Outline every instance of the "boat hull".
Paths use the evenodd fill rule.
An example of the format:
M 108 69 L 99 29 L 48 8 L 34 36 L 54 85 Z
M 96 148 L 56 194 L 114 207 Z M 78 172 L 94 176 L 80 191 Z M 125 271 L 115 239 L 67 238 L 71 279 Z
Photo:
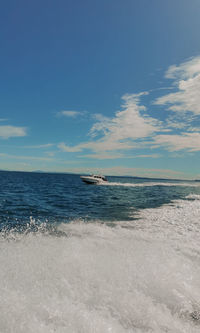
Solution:
M 100 178 L 93 176 L 81 176 L 80 179 L 81 177 L 82 181 L 88 184 L 96 184 L 103 183 L 105 180 L 99 177 Z
M 98 179 L 95 179 L 91 177 L 87 177 L 81 176 L 82 181 L 88 184 L 96 184 L 100 182 Z

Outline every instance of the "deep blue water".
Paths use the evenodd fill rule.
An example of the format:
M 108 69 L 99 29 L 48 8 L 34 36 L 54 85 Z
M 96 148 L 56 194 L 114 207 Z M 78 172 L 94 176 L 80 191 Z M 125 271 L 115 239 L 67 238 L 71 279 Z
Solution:
M 138 210 L 157 207 L 170 202 L 173 200 L 183 198 L 191 193 L 200 193 L 198 183 L 194 182 L 194 188 L 191 182 L 166 180 L 124 177 L 108 177 L 109 182 L 108 185 L 88 185 L 82 182 L 79 175 L 15 172 L 7 172 L 1 171 L 0 176 L 0 226 L 10 228 L 24 226 L 30 221 L 30 217 L 34 218 L 37 224 L 42 222 L 53 223 L 69 222 L 76 219 L 106 221 L 110 222 L 115 221 L 125 221 L 134 219 Z

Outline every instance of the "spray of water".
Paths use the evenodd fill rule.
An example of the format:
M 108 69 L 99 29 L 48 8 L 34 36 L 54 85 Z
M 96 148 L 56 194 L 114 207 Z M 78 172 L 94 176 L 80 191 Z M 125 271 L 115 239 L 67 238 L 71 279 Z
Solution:
M 0 240 L 0 332 L 7 333 L 33 333 L 50 333 L 54 332 L 63 333 L 94 333 L 111 332 L 118 333 L 129 332 L 140 333 L 147 332 L 196 333 L 200 331 L 200 264 L 200 245 L 199 241 L 200 229 L 200 196 L 192 196 L 183 201 L 180 200 L 160 208 L 144 210 L 138 215 L 138 219 L 128 223 L 122 222 L 111 228 L 107 224 L 76 221 L 69 224 L 61 224 L 54 230 L 49 231 L 44 225 L 39 229 L 32 232 L 29 225 L 26 232 L 19 233 L 13 230 L 8 233 L 2 233 Z

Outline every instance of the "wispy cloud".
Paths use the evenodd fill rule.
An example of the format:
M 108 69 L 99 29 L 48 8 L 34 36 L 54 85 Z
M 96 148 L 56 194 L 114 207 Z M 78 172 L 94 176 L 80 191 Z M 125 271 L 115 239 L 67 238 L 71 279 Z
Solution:
M 71 110 L 67 110 L 65 111 L 61 111 L 56 114 L 58 117 L 62 117 L 62 116 L 70 118 L 76 118 L 78 116 L 85 115 L 86 113 L 86 111 L 77 111 Z
M 46 143 L 48 144 L 33 145 L 23 146 L 23 148 L 34 149 L 39 149 L 48 148 L 54 146 L 54 144 L 52 143 Z
M 138 158 L 158 158 L 162 156 L 161 154 L 145 154 L 141 155 L 137 155 L 131 157 Z
M 0 137 L 4 139 L 7 139 L 13 137 L 23 137 L 27 135 L 27 131 L 25 127 L 19 127 L 8 125 L 4 125 L 0 126 Z
M 193 151 L 200 151 L 200 133 L 195 133 L 197 132 L 191 133 L 189 133 L 185 132 L 187 133 L 183 133 L 180 135 L 160 135 L 156 136 L 155 141 L 156 144 L 164 146 L 167 150 L 171 151 L 175 151 L 186 150 L 190 152 Z
M 198 123 L 200 123 L 200 71 L 200 56 L 189 60 L 179 65 L 170 66 L 165 75 L 166 78 L 172 80 L 172 85 L 176 91 L 172 93 L 163 95 L 155 100 L 153 104 L 157 105 L 166 106 L 168 111 L 173 111 L 174 117 L 170 114 L 167 119 L 166 123 L 169 128 L 179 130 L 179 133 L 173 133 L 170 135 L 161 134 L 154 138 L 155 143 L 164 147 L 169 151 L 175 151 L 184 150 L 189 152 L 194 151 L 200 151 L 200 127 L 198 127 Z
M 89 132 L 90 140 L 78 144 L 73 146 L 63 142 L 58 145 L 59 149 L 64 152 L 73 152 L 80 153 L 86 157 L 100 159 L 130 158 L 131 152 L 134 152 L 133 157 L 137 156 L 143 158 L 153 157 L 157 158 L 160 154 L 149 154 L 145 152 L 139 155 L 134 153 L 138 149 L 164 149 L 170 152 L 179 151 L 189 152 L 196 151 L 200 151 L 200 70 L 200 57 L 196 57 L 181 64 L 172 66 L 166 71 L 165 78 L 172 80 L 171 87 L 167 87 L 174 92 L 167 93 L 156 99 L 150 102 L 150 92 L 143 92 L 136 94 L 125 94 L 122 98 L 122 102 L 121 109 L 115 113 L 113 117 L 106 117 L 101 114 L 96 114 L 92 117 L 95 121 Z M 148 107 L 144 105 L 143 101 L 148 94 Z M 156 109 L 152 113 L 152 107 Z M 164 117 L 160 115 L 162 110 Z M 162 107 L 161 111 L 156 108 Z
M 166 73 L 166 78 L 173 80 L 173 84 L 177 87 L 177 91 L 169 94 L 164 95 L 156 99 L 154 103 L 158 105 L 167 105 L 168 109 L 169 110 L 182 113 L 187 112 L 192 112 L 193 114 L 200 115 L 200 92 L 199 94 L 200 88 L 200 57 L 196 57 L 188 61 L 177 66 L 175 65 L 170 67 Z
M 62 142 L 63 143 L 59 143 L 58 146 L 59 149 L 64 152 L 81 152 L 83 150 L 84 146 L 84 144 L 82 144 L 74 146 L 71 147 Z
M 108 152 L 115 152 L 114 156 L 122 156 L 119 152 L 131 149 L 141 147 L 143 143 L 140 140 L 151 136 L 162 129 L 162 122 L 149 116 L 146 112 L 146 107 L 140 104 L 140 97 L 148 94 L 146 91 L 139 94 L 127 94 L 122 97 L 123 102 L 122 107 L 122 111 L 117 111 L 112 119 L 101 115 L 96 115 L 97 122 L 93 125 L 90 131 L 90 135 L 93 140 L 79 144 L 75 146 L 71 146 L 61 143 L 57 146 L 63 151 L 68 152 L 80 152 L 84 150 L 91 150 L 103 158 L 108 158 Z M 100 136 L 100 138 L 96 140 L 93 139 L 98 136 Z
M 184 62 L 179 65 L 173 65 L 169 67 L 165 74 L 165 77 L 169 79 L 174 79 L 176 82 L 180 80 L 180 79 L 184 79 L 183 80 L 192 78 L 199 74 L 200 70 L 200 56 L 196 56 L 198 57 L 194 57 Z
M 5 158 L 20 160 L 30 160 L 34 161 L 32 160 L 41 161 L 52 161 L 53 159 L 49 157 L 45 157 L 31 156 L 27 156 L 15 155 L 3 153 L 0 153 L 0 157 Z
M 102 131 L 106 138 L 106 143 L 120 142 L 125 141 L 130 143 L 131 138 L 133 140 L 141 138 L 147 137 L 160 130 L 162 125 L 160 121 L 156 119 L 149 116 L 146 112 L 146 108 L 144 105 L 140 105 L 140 98 L 148 94 L 147 92 L 143 92 L 139 94 L 127 94 L 122 97 L 123 104 L 122 105 L 122 111 L 115 112 L 115 117 L 111 118 L 101 118 L 98 122 L 94 124 L 90 131 L 93 136 L 98 134 Z
M 45 152 L 46 155 L 50 157 L 56 156 L 55 155 L 56 153 L 52 151 L 48 152 Z
M 184 129 L 189 126 L 190 122 L 192 122 L 192 118 L 190 117 L 187 118 L 187 122 L 186 120 L 184 116 L 184 114 L 182 117 L 178 115 L 175 114 L 174 116 L 174 114 L 169 116 L 168 117 L 166 120 L 166 124 L 169 129 L 169 131 L 175 129 Z
M 108 159 L 117 159 L 127 157 L 123 154 L 119 153 L 95 153 L 91 154 L 88 154 L 80 156 L 81 157 L 85 157 L 83 158 L 87 157 L 87 158 L 103 160 Z
M 112 152 L 108 153 L 98 153 L 83 155 L 79 157 L 87 157 L 93 159 L 98 159 L 102 160 L 107 159 L 117 159 L 121 158 L 125 159 L 142 158 L 158 158 L 162 156 L 159 154 L 144 154 L 138 155 L 134 154 L 129 155 L 125 153 L 115 153 Z

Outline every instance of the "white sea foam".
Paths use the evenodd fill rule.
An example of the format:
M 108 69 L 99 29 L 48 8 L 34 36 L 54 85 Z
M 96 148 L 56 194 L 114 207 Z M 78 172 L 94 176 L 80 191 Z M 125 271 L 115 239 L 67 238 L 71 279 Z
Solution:
M 176 186 L 193 187 L 200 187 L 200 183 L 190 182 L 157 182 L 159 181 L 153 182 L 133 183 L 117 182 L 113 182 L 109 181 L 110 182 L 101 182 L 97 185 L 106 186 L 116 186 L 133 187 L 143 187 L 160 186 Z
M 175 201 L 172 205 L 166 205 L 160 208 L 143 210 L 138 216 L 139 219 L 128 223 L 119 223 L 113 228 L 101 223 L 86 223 L 79 221 L 68 224 L 60 224 L 57 233 L 40 232 L 20 234 L 12 233 L 8 236 L 4 235 L 0 239 L 0 332 L 5 333 L 50 333 L 54 332 L 63 333 L 103 333 L 110 332 L 119 333 L 132 332 L 141 333 L 145 332 L 196 333 L 200 331 L 200 244 L 199 240 L 200 232 L 200 196 L 191 196 L 184 200 Z

